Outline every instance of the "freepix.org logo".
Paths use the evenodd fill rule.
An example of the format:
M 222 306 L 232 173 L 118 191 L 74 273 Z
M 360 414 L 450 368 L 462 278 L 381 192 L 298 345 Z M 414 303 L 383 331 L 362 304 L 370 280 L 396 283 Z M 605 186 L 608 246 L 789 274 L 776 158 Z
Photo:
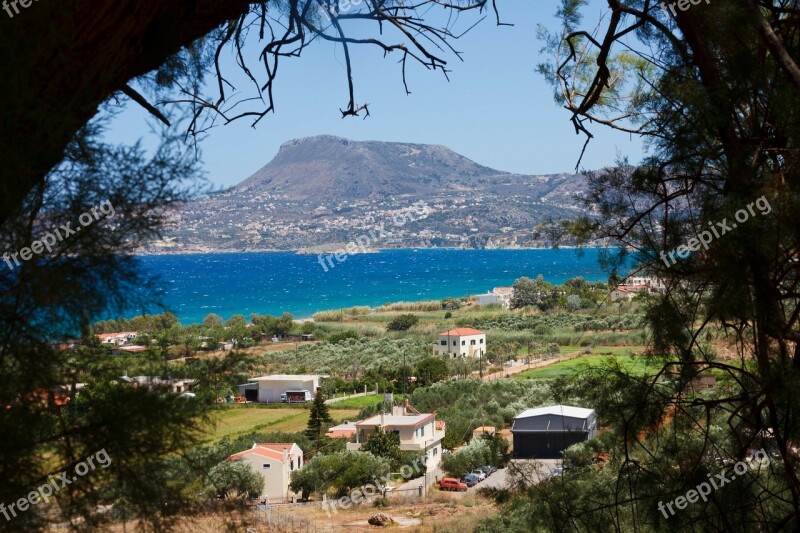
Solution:
M 39 0 L 3 0 L 2 4 L 3 10 L 7 13 L 10 18 L 12 18 L 16 15 L 20 14 L 20 10 L 19 5 L 23 8 L 29 8 L 34 2 Z
M 761 215 L 769 215 L 772 211 L 772 207 L 766 197 L 762 196 L 755 201 L 748 204 L 745 209 L 739 209 L 734 216 L 736 222 L 729 221 L 726 217 L 722 221 L 716 222 L 708 222 L 709 229 L 699 233 L 695 238 L 691 238 L 685 245 L 680 245 L 674 250 L 668 252 L 664 251 L 660 252 L 660 257 L 666 266 L 670 267 L 676 264 L 676 256 L 681 259 L 687 259 L 691 252 L 699 251 L 701 247 L 708 251 L 709 246 L 714 239 L 718 239 L 737 228 L 737 223 L 742 224 L 748 221 L 751 217 L 756 217 L 756 211 L 752 208 L 755 206 Z
M 68 470 L 48 476 L 47 482 L 25 496 L 10 504 L 0 503 L 0 512 L 8 522 L 17 517 L 17 512 L 21 513 L 43 501 L 47 503 L 50 497 L 65 487 L 71 484 L 98 467 L 104 469 L 111 465 L 111 460 L 105 449 L 101 449 L 91 456 L 76 464 L 74 468 L 74 475 L 70 476 Z
M 114 206 L 106 199 L 98 205 L 93 207 L 88 211 L 81 214 L 78 218 L 80 225 L 73 228 L 70 221 L 58 227 L 54 226 L 40 239 L 32 242 L 30 246 L 21 249 L 14 253 L 5 252 L 2 257 L 9 269 L 21 266 L 20 258 L 24 261 L 31 259 L 34 254 L 39 255 L 45 251 L 52 253 L 54 247 L 59 243 L 81 231 L 81 227 L 86 227 L 101 219 L 114 216 L 116 212 Z
M 699 484 L 693 489 L 686 492 L 685 495 L 678 497 L 666 503 L 658 502 L 658 510 L 668 519 L 676 514 L 673 505 L 679 510 L 685 509 L 689 503 L 695 503 L 701 498 L 705 503 L 713 490 L 717 490 L 732 482 L 737 478 L 745 475 L 750 470 L 746 461 L 739 461 L 733 467 L 732 471 L 725 471 L 715 474 L 707 473 L 708 481 Z M 750 460 L 751 464 L 757 464 L 759 468 L 770 463 L 769 457 L 766 451 L 762 448 L 754 453 Z M 666 513 L 669 509 L 669 515 Z

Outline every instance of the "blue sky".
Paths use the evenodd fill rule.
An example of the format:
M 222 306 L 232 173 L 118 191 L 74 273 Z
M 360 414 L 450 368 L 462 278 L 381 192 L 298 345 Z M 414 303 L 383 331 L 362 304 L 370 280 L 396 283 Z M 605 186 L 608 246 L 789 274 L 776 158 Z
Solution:
M 342 49 L 330 43 L 314 42 L 299 58 L 283 59 L 275 93 L 277 112 L 266 117 L 253 129 L 247 119 L 213 129 L 200 146 L 207 177 L 215 187 L 227 187 L 239 183 L 271 160 L 283 141 L 325 133 L 354 139 L 442 144 L 485 166 L 529 175 L 573 171 L 584 139 L 575 135 L 568 113 L 553 100 L 551 89 L 534 69 L 543 59 L 535 32 L 539 23 L 554 31 L 559 26 L 554 16 L 559 0 L 500 0 L 501 19 L 516 26 L 496 27 L 493 14 L 454 44 L 463 54 L 463 61 L 448 55 L 449 82 L 440 74 L 415 65 L 408 68 L 409 96 L 405 96 L 397 57 L 384 57 L 378 49 L 363 47 L 352 51 L 357 103 L 369 102 L 371 117 L 342 119 L 339 110 L 347 104 L 347 88 Z M 595 126 L 595 136 L 583 160 L 583 167 L 591 169 L 613 164 L 619 152 L 637 163 L 643 154 L 641 140 Z M 108 138 L 113 141 L 130 142 L 147 135 L 147 115 L 133 107 L 116 118 Z M 603 2 L 592 1 L 584 26 L 595 27 Z M 475 20 L 472 15 L 463 16 L 459 26 L 464 29 Z M 252 90 L 243 83 L 242 90 Z

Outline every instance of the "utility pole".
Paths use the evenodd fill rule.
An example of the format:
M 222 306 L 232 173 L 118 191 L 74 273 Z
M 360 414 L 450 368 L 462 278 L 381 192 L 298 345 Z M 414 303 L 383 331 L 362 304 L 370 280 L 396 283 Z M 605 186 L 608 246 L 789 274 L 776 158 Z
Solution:
M 403 395 L 405 399 L 406 391 L 406 385 L 407 381 L 406 370 L 406 355 L 404 351 L 403 358 Z

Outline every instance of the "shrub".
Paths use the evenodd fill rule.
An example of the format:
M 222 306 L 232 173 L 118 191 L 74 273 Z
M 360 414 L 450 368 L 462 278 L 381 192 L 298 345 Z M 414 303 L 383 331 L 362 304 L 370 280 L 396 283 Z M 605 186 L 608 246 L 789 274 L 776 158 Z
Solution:
M 331 334 L 326 338 L 327 342 L 333 344 L 337 344 L 341 342 L 345 341 L 349 339 L 353 339 L 358 340 L 359 338 L 358 334 L 353 331 L 348 330 Z
M 389 501 L 387 498 L 383 497 L 377 497 L 373 502 L 373 506 L 380 509 L 387 508 L 389 505 Z
M 410 314 L 406 314 L 402 315 L 399 315 L 390 321 L 387 325 L 387 331 L 406 331 L 418 323 L 419 320 L 417 316 Z

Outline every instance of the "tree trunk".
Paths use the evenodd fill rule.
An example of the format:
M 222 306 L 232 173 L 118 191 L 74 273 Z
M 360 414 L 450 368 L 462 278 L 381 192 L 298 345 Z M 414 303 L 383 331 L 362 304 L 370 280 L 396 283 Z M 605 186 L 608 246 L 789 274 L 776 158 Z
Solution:
M 0 85 L 0 225 L 18 211 L 26 195 L 62 158 L 64 149 L 77 131 L 94 115 L 102 102 L 118 91 L 131 79 L 155 69 L 184 45 L 202 37 L 223 23 L 244 13 L 251 2 L 246 0 L 78 0 L 64 3 L 51 0 L 37 0 L 26 9 L 16 1 L 7 2 L 12 16 L 0 8 L 0 57 L 5 67 L 4 79 Z

